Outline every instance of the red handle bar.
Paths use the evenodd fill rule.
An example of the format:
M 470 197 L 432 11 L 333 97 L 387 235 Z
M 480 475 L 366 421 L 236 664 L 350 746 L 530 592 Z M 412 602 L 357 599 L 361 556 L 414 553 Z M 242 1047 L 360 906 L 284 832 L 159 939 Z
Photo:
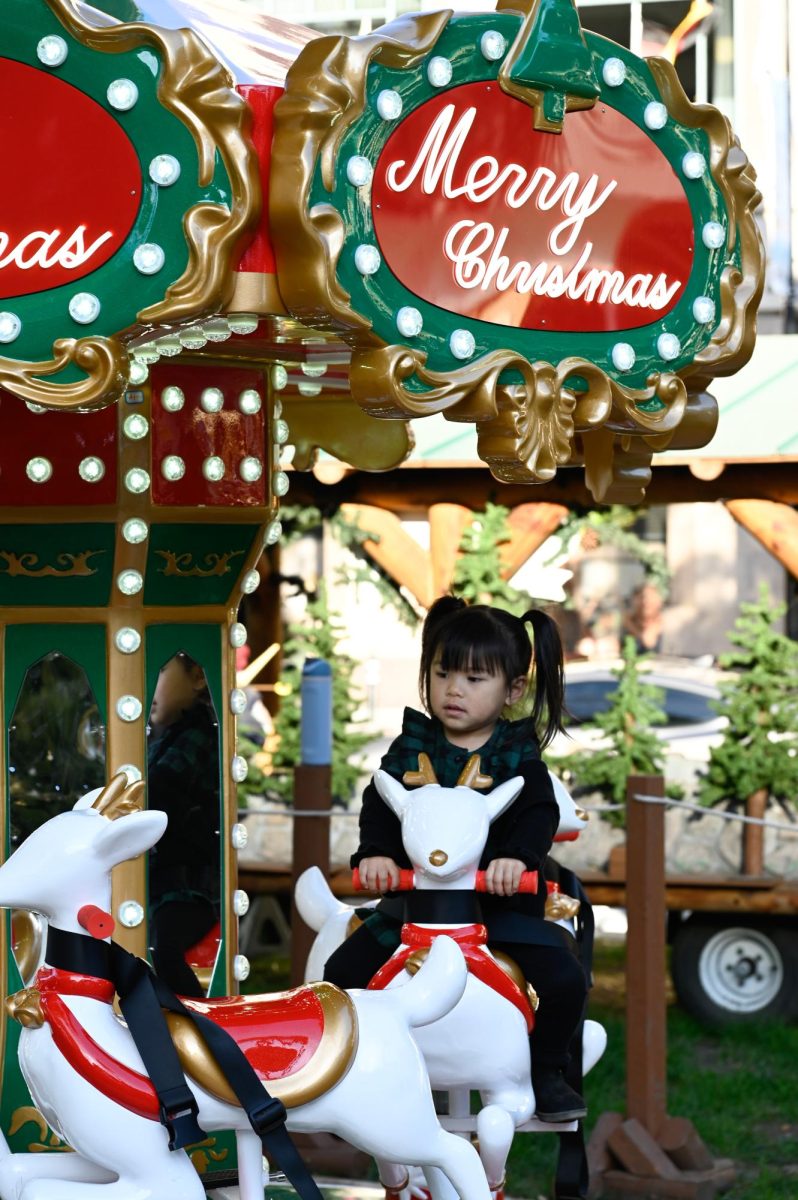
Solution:
M 521 877 L 520 884 L 518 889 L 519 893 L 537 893 L 538 887 L 538 871 L 523 871 Z M 400 869 L 400 882 L 397 890 L 407 891 L 415 889 L 415 875 L 412 869 Z M 487 891 L 485 882 L 486 872 L 480 869 L 476 875 L 474 891 L 483 893 Z M 361 886 L 359 868 L 355 868 L 352 873 L 353 888 L 357 891 L 366 890 Z

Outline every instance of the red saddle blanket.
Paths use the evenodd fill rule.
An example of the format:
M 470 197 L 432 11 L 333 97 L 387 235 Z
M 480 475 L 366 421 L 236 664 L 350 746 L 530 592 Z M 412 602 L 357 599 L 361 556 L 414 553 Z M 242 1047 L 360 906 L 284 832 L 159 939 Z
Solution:
M 324 984 L 304 986 L 285 992 L 261 996 L 228 997 L 208 1000 L 184 999 L 186 1008 L 213 1021 L 234 1038 L 259 1076 L 265 1083 L 294 1076 L 308 1066 L 321 1045 L 325 1034 L 325 1020 L 330 1021 L 329 1005 L 325 1004 L 325 990 L 337 991 Z M 61 997 L 68 995 L 87 996 L 110 1004 L 114 994 L 113 986 L 106 981 L 50 968 L 44 968 L 37 974 L 36 987 L 41 996 L 41 1006 L 57 1047 L 74 1069 L 108 1097 L 142 1116 L 158 1120 L 158 1100 L 149 1078 L 120 1062 L 107 1053 L 83 1027 Z

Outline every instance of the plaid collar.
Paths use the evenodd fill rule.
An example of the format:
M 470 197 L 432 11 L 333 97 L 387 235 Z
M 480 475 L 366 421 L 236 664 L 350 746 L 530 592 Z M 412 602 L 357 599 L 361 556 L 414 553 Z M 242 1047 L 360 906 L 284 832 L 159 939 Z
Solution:
M 471 754 L 480 754 L 482 772 L 492 775 L 497 783 L 516 774 L 521 763 L 541 756 L 533 724 L 530 718 L 515 721 L 499 720 L 489 740 L 476 751 L 465 750 L 450 743 L 439 720 L 414 709 L 405 708 L 402 733 L 390 748 L 382 763 L 383 769 L 400 778 L 405 771 L 417 769 L 419 752 L 430 755 L 439 783 L 445 787 L 455 786 L 460 773 Z

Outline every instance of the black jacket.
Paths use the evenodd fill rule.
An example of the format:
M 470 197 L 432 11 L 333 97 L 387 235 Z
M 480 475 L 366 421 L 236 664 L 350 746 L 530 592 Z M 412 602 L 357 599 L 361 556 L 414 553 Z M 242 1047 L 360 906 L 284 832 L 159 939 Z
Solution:
M 527 869 L 540 871 L 538 894 L 518 894 L 509 898 L 484 894 L 480 897 L 481 911 L 492 941 L 549 942 L 551 926 L 541 931 L 547 888 L 542 871 L 560 816 L 547 768 L 541 760 L 538 742 L 530 720 L 515 722 L 500 721 L 490 740 L 479 750 L 482 772 L 494 776 L 495 786 L 517 775 L 524 779 L 524 787 L 514 802 L 493 823 L 479 864 L 484 869 L 496 858 L 518 858 Z M 428 753 L 439 780 L 445 786 L 452 786 L 471 753 L 449 743 L 439 722 L 407 708 L 401 736 L 394 741 L 381 762 L 381 768 L 401 781 L 404 771 L 417 769 L 419 751 Z M 350 863 L 354 868 L 364 857 L 383 856 L 392 858 L 400 867 L 411 867 L 402 842 L 400 820 L 382 799 L 372 780 L 365 790 L 360 818 L 360 844 Z M 403 900 L 394 892 L 378 905 L 382 916 L 403 920 Z

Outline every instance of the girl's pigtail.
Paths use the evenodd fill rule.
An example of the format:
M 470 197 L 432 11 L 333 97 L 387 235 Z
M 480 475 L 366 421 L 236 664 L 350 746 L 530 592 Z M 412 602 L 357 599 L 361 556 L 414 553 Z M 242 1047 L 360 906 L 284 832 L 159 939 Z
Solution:
M 531 609 L 522 617 L 522 621 L 530 623 L 532 627 L 535 663 L 535 677 L 532 719 L 537 730 L 540 726 L 545 714 L 545 724 L 540 737 L 541 748 L 545 748 L 563 728 L 564 694 L 563 650 L 558 628 L 554 620 L 541 610 Z

